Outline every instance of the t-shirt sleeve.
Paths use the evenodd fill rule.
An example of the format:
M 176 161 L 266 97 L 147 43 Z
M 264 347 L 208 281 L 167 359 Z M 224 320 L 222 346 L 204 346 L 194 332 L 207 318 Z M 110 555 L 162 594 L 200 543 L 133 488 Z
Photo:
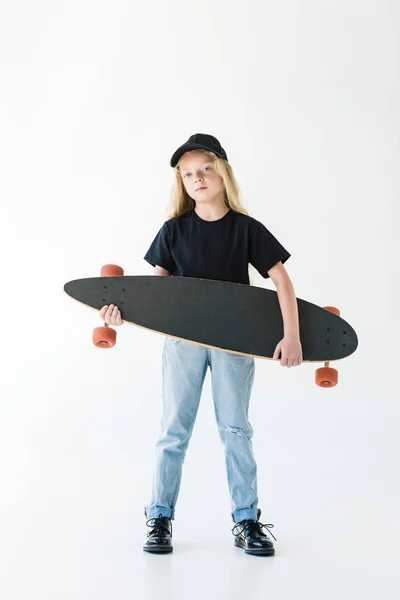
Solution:
M 250 228 L 249 243 L 249 262 L 255 267 L 262 277 L 269 278 L 268 271 L 276 264 L 280 261 L 284 264 L 291 255 L 273 235 L 262 223 L 254 219 L 251 224 Z
M 170 239 L 166 224 L 164 223 L 154 239 L 144 257 L 145 260 L 154 267 L 158 265 L 166 269 L 172 274 L 176 271 L 176 266 L 171 253 Z

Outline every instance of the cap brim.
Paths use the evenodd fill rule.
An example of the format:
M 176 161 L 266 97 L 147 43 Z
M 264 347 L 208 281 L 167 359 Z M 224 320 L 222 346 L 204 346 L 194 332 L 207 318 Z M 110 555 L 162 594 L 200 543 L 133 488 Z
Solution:
M 193 150 L 206 150 L 215 154 L 221 156 L 221 155 L 203 145 L 194 143 L 185 144 L 180 147 L 176 151 L 173 155 L 170 161 L 170 166 L 175 167 L 179 161 L 182 156 L 187 152 Z

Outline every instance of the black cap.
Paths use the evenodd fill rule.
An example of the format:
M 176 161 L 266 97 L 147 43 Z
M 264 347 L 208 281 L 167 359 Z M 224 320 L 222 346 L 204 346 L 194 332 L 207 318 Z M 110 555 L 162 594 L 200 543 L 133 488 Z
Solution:
M 226 153 L 217 138 L 208 134 L 197 133 L 190 136 L 188 140 L 175 151 L 170 161 L 170 166 L 175 167 L 184 153 L 193 150 L 198 150 L 202 149 L 210 151 L 223 158 L 228 161 Z

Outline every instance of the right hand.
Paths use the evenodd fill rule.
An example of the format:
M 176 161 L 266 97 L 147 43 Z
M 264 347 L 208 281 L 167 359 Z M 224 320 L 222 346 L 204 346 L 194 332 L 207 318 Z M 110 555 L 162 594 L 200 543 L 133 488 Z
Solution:
M 101 308 L 100 313 L 100 318 L 104 321 L 109 325 L 118 326 L 122 325 L 125 322 L 121 318 L 121 314 L 117 306 L 112 305 L 106 305 Z

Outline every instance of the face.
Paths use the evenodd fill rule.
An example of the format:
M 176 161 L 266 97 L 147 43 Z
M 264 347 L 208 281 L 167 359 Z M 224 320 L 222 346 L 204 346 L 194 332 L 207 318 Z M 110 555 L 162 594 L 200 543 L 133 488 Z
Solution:
M 194 150 L 186 153 L 182 156 L 179 162 L 179 166 L 182 180 L 186 191 L 191 198 L 197 202 L 202 203 L 208 203 L 217 199 L 223 199 L 224 191 L 223 179 L 218 175 L 214 169 L 212 160 L 206 155 L 200 151 Z M 207 188 L 200 191 L 199 187 Z

